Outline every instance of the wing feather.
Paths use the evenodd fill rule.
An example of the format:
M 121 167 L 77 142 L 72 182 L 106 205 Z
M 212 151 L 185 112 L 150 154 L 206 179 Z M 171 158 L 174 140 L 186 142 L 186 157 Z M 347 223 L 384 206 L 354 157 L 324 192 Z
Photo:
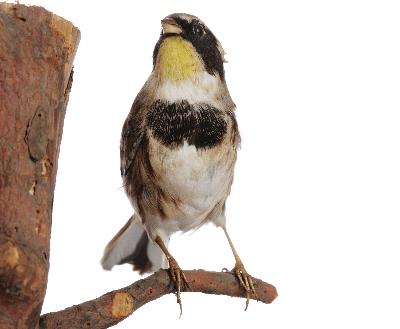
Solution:
M 144 132 L 143 126 L 138 117 L 138 113 L 131 111 L 124 123 L 122 131 L 120 149 L 120 162 L 121 177 L 125 178 L 133 163 L 139 147 L 143 138 Z
M 120 151 L 120 169 L 122 178 L 125 179 L 133 164 L 145 134 L 145 123 L 144 116 L 149 106 L 149 100 L 151 102 L 149 97 L 148 90 L 151 89 L 148 81 L 139 93 L 134 101 L 129 114 L 124 123 L 121 136 Z

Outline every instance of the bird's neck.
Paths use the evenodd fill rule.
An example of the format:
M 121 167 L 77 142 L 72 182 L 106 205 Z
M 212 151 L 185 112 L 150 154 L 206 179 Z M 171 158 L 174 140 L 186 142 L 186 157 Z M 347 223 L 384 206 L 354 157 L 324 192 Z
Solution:
M 192 44 L 182 38 L 177 36 L 178 37 L 169 37 L 164 40 L 160 47 L 155 68 L 162 82 L 163 81 L 169 80 L 176 81 L 180 81 L 192 78 L 204 69 L 203 64 Z

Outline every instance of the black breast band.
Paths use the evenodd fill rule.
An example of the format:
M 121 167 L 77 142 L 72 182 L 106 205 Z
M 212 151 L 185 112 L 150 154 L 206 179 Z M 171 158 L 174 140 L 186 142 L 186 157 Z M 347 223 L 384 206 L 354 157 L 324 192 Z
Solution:
M 197 148 L 210 148 L 220 143 L 223 139 L 227 131 L 227 123 L 223 113 L 216 108 L 210 105 L 201 103 L 199 104 L 190 104 L 186 101 L 174 102 L 173 103 L 165 101 L 158 100 L 152 104 L 147 115 L 147 125 L 152 131 L 155 138 L 168 147 L 174 148 L 182 145 L 186 141 L 189 145 L 193 145 Z

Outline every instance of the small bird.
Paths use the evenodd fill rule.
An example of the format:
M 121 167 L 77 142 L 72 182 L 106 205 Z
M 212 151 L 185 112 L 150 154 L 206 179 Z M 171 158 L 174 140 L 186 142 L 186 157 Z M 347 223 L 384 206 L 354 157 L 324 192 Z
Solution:
M 107 245 L 101 262 L 104 269 L 110 270 L 116 264 L 131 263 L 141 274 L 169 267 L 170 274 L 176 288 L 177 301 L 182 309 L 180 293 L 185 287 L 190 288 L 183 272 L 167 248 L 171 234 L 196 229 L 206 223 L 211 222 L 224 231 L 236 262 L 232 271 L 247 294 L 246 310 L 251 293 L 256 294 L 251 276 L 247 272 L 235 249 L 226 229 L 225 204 L 231 189 L 240 138 L 235 113 L 235 105 L 230 96 L 225 79 L 224 66 L 224 51 L 220 43 L 207 26 L 195 16 L 176 12 L 161 21 L 162 31 L 153 53 L 153 70 L 134 101 L 123 127 L 120 147 L 121 173 L 126 193 L 134 209 L 134 214 L 125 225 Z

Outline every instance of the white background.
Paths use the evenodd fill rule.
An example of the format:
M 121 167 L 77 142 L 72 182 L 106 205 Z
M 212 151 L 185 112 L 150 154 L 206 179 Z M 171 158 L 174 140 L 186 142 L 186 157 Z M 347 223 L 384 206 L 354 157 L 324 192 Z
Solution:
M 119 141 L 121 128 L 133 100 L 152 69 L 152 52 L 160 32 L 160 19 L 174 12 L 186 12 L 199 16 L 218 37 L 227 53 L 226 78 L 232 96 L 237 105 L 237 114 L 243 141 L 237 165 L 234 184 L 227 208 L 228 228 L 248 271 L 254 276 L 276 285 L 280 297 L 271 305 L 251 302 L 248 312 L 243 312 L 245 300 L 190 293 L 183 294 L 183 317 L 178 321 L 179 309 L 172 294 L 138 310 L 117 328 L 137 328 L 141 325 L 151 328 L 162 325 L 178 328 L 234 328 L 243 326 L 277 328 L 399 328 L 400 284 L 399 256 L 400 244 L 398 224 L 400 217 L 400 45 L 400 11 L 397 1 L 205 1 L 38 1 L 30 3 L 41 5 L 74 23 L 83 32 L 75 63 L 75 75 L 66 118 L 61 150 L 54 206 L 49 285 L 43 312 L 54 311 L 97 297 L 110 290 L 125 286 L 140 278 L 129 266 L 121 266 L 110 272 L 103 271 L 99 263 L 104 246 L 129 217 L 132 211 L 122 189 L 119 171 Z M 200 268 L 217 271 L 233 265 L 233 258 L 221 230 L 209 225 L 192 234 L 174 236 L 170 245 L 172 253 L 184 269 Z

